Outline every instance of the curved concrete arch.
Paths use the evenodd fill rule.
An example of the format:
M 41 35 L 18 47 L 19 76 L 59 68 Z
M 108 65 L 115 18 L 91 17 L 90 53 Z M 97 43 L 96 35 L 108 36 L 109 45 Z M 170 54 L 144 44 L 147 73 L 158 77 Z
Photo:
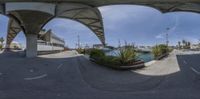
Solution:
M 105 40 L 103 26 L 102 18 L 101 14 L 97 8 L 93 8 L 90 6 L 84 4 L 76 3 L 57 3 L 59 4 L 53 5 L 52 10 L 54 7 L 56 8 L 55 13 L 56 17 L 59 17 L 71 19 L 79 22 L 85 25 L 93 31 L 99 38 L 104 44 L 105 42 Z M 136 5 L 150 7 L 156 9 L 161 12 L 164 13 L 174 12 L 181 11 L 186 11 L 199 13 L 200 9 L 200 5 L 196 3 L 184 3 L 186 2 L 173 3 L 167 2 L 169 3 L 162 3 L 158 2 L 154 3 L 148 3 L 147 1 L 143 3 L 139 2 L 129 3 L 127 3 L 124 1 L 125 2 L 117 3 L 103 4 L 103 6 L 114 5 L 123 5 L 121 4 L 128 5 Z M 75 17 L 74 17 L 72 13 L 79 13 L 83 12 L 87 14 L 88 13 L 84 11 L 87 9 L 89 9 L 89 11 L 93 11 L 97 16 L 96 16 L 97 18 L 96 19 L 92 17 L 79 18 L 75 18 L 80 14 L 75 15 Z M 95 26 L 93 25 L 87 25 L 90 24 L 96 24 Z M 21 9 L 25 7 L 20 8 Z M 27 3 L 22 3 L 25 4 Z M 33 3 L 36 4 L 38 3 Z M 31 10 L 30 7 L 29 9 Z M 67 15 L 62 15 L 65 14 Z M 92 23 L 87 23 L 90 22 Z M 87 15 L 89 16 L 89 14 Z M 101 26 L 98 26 L 99 25 Z
M 179 5 L 172 8 L 167 12 L 164 13 L 175 12 L 181 12 L 181 11 L 185 12 L 189 12 L 200 13 L 200 4 L 191 3 L 187 3 L 185 4 Z
M 42 27 L 48 22 L 52 19 L 56 17 L 61 18 L 65 18 L 73 20 L 78 22 L 81 23 L 87 27 L 92 31 L 93 31 L 103 44 L 105 44 L 105 40 L 104 33 L 102 17 L 100 11 L 96 8 L 92 8 L 89 6 L 81 4 L 78 4 L 66 3 L 64 4 L 58 4 L 56 7 L 57 10 L 55 11 L 56 15 L 57 16 L 52 17 L 47 21 L 43 25 Z M 8 41 L 7 45 L 11 45 L 10 44 L 12 41 L 21 30 L 20 29 L 20 24 L 22 29 L 26 34 L 25 29 L 23 29 L 23 23 L 22 21 L 18 22 L 14 21 L 13 17 L 9 22 L 8 31 L 7 41 Z M 19 14 L 21 14 L 18 12 L 26 11 L 31 12 L 26 9 L 22 10 L 24 9 L 17 11 L 19 10 L 10 11 L 9 14 L 16 18 L 20 20 L 24 20 L 25 19 L 21 19 Z
M 150 4 L 146 3 L 148 4 L 144 3 L 145 4 L 141 3 L 143 4 L 138 3 L 140 4 L 134 3 L 123 3 L 121 4 L 115 4 L 109 5 L 111 4 L 107 5 L 100 6 L 102 7 L 106 6 L 121 5 L 133 5 L 140 6 L 149 7 L 157 10 L 162 13 L 176 12 L 179 11 L 195 12 L 198 12 L 199 14 L 200 10 L 200 4 L 194 3 L 166 3 L 168 4 L 164 3 L 158 3 Z
M 103 24 L 101 14 L 97 8 L 94 8 L 100 6 L 117 5 L 121 4 L 120 5 L 124 4 L 129 5 L 138 5 L 145 6 L 149 7 L 154 8 L 163 13 L 165 13 L 181 11 L 195 12 L 198 13 L 200 12 L 200 4 L 198 3 L 185 2 L 173 1 L 163 2 L 151 1 L 143 1 L 143 2 L 127 0 L 131 2 L 123 1 L 118 2 L 120 1 L 115 0 L 107 2 L 104 2 L 104 3 L 96 1 L 96 3 L 94 3 L 90 4 L 89 2 L 85 1 L 85 2 L 81 4 L 81 2 L 77 3 L 68 3 L 67 0 L 64 0 L 58 3 L 53 2 L 49 2 L 53 4 L 37 2 L 33 2 L 33 6 L 31 1 L 31 6 L 29 2 L 11 3 L 5 4 L 8 6 L 13 6 L 9 9 L 5 11 L 7 11 L 11 10 L 15 8 L 16 7 L 11 5 L 13 4 L 22 5 L 26 4 L 27 5 L 28 3 L 28 6 L 18 8 L 18 10 L 28 10 L 37 10 L 50 13 L 53 15 L 55 11 L 56 18 L 57 17 L 61 17 L 65 18 L 72 19 L 81 23 L 85 25 L 89 28 L 99 37 L 101 41 L 105 43 L 105 37 L 103 37 L 104 35 Z M 72 16 L 73 14 L 71 13 L 79 13 L 83 12 L 87 14 L 90 10 L 98 16 L 93 16 L 91 17 L 88 13 L 89 18 L 87 17 L 83 18 L 78 18 L 76 17 L 81 15 L 79 14 Z M 50 10 L 48 9 L 37 9 L 38 4 L 40 7 L 44 7 L 46 6 L 40 6 L 43 5 L 44 4 L 51 8 Z M 3 6 L 0 6 L 0 8 L 3 8 Z M 52 10 L 55 8 L 57 10 Z M 88 9 L 89 9 L 89 11 L 85 10 Z M 93 17 L 97 17 L 96 19 L 94 18 Z M 1 10 L 0 10 L 1 12 L 3 11 Z M 92 23 L 87 23 L 90 22 Z
M 154 8 L 163 13 L 169 12 L 180 11 L 200 12 L 200 1 L 198 0 L 74 0 L 41 0 L 37 0 L 33 2 L 32 0 L 20 0 L 13 2 L 13 0 L 5 0 L 1 2 L 0 7 L 0 11 L 7 14 L 7 15 L 12 16 L 16 19 L 19 20 L 19 24 L 22 29 L 26 35 L 28 42 L 27 53 L 29 57 L 36 56 L 37 49 L 36 51 L 37 46 L 35 46 L 37 43 L 37 34 L 46 23 L 53 18 L 58 17 L 63 17 L 75 20 L 85 25 L 91 29 L 97 36 L 101 41 L 104 45 L 105 43 L 104 30 L 102 18 L 101 14 L 97 8 L 98 7 L 107 5 L 122 4 L 128 4 L 141 5 L 150 7 Z
M 190 12 L 195 12 L 199 13 L 200 11 L 200 4 L 194 3 L 176 3 L 172 4 L 151 4 L 146 6 L 148 6 L 156 9 L 163 13 L 177 12 L 181 11 L 185 12 L 183 11 Z
M 25 34 L 29 33 L 34 34 L 38 34 L 41 29 L 44 23 L 49 19 L 55 15 L 55 4 L 48 3 L 32 2 L 10 2 L 5 4 L 5 11 L 7 15 L 11 16 L 16 19 L 19 20 L 19 24 L 22 28 Z
M 65 3 L 63 4 L 59 4 L 58 3 L 56 12 L 56 17 L 65 18 L 66 18 L 77 21 L 78 22 L 83 24 L 91 30 L 93 31 L 103 44 L 105 44 L 104 30 L 103 26 L 103 22 L 101 14 L 99 10 L 97 9 L 99 8 L 93 8 L 89 6 L 81 4 Z
M 115 6 L 121 5 L 124 6 L 122 5 L 127 6 L 140 6 L 154 9 L 161 13 L 164 13 L 160 8 L 152 5 L 142 4 L 133 4 L 121 3 L 123 4 L 119 4 L 105 5 L 99 7 Z
M 46 3 L 32 2 L 10 2 L 12 3 L 7 3 L 5 4 L 6 8 L 6 13 L 9 14 L 9 12 L 14 11 L 24 11 L 22 10 L 36 11 L 46 13 L 50 13 L 48 14 L 54 15 L 55 13 L 55 6 L 57 5 L 50 3 Z
M 33 24 L 37 25 L 42 26 L 49 17 L 53 17 L 55 14 L 55 4 L 50 3 L 36 2 L 8 2 L 10 3 L 5 3 L 5 13 L 10 16 L 11 16 L 16 19 L 19 20 L 19 24 L 22 28 L 25 33 L 29 33 L 31 32 L 26 30 L 30 30 L 26 27 L 31 27 L 26 24 L 28 24 L 35 25 Z M 36 23 L 34 23 L 30 21 L 34 21 Z
M 13 11 L 14 12 L 9 12 L 11 13 L 6 15 L 9 17 L 8 28 L 7 33 L 6 46 L 6 47 L 8 50 L 11 43 L 17 35 L 18 35 L 20 31 L 23 31 L 25 34 L 25 36 L 27 32 L 28 33 L 26 29 L 28 28 L 24 27 L 26 25 L 23 25 L 24 21 L 23 19 L 19 18 L 20 16 L 19 14 Z M 42 27 L 39 25 L 40 26 L 38 30 L 37 28 L 38 34 L 39 32 L 40 31 Z M 22 11 L 27 12 L 31 12 L 26 10 L 24 10 Z M 20 10 L 19 12 L 21 12 Z M 39 13 L 38 11 L 37 13 Z
M 8 27 L 7 31 L 6 44 L 6 49 L 9 48 L 10 45 L 13 40 L 16 36 L 21 30 L 21 28 L 16 20 L 10 16 L 6 15 L 5 12 L 5 5 L 1 4 L 0 5 L 0 14 L 1 14 L 7 17 L 8 19 L 9 17 Z
M 34 34 L 40 33 L 39 32 L 41 29 L 44 23 L 45 23 L 54 16 L 47 13 L 40 12 L 38 11 L 22 10 L 17 10 L 15 11 L 10 11 L 8 15 L 13 17 L 18 20 L 19 20 L 19 24 L 22 28 L 25 34 L 29 33 Z
M 60 1 L 56 0 L 35 0 L 34 2 L 37 3 L 51 3 L 55 4 L 68 3 L 77 3 L 91 6 L 92 7 L 97 7 L 109 5 L 124 4 L 128 4 L 143 5 L 155 7 L 155 8 L 160 10 L 162 12 L 166 12 L 170 11 L 170 9 L 180 5 L 188 4 L 187 5 L 191 3 L 196 4 L 200 4 L 200 1 L 198 0 L 58 0 Z M 33 2 L 32 0 L 19 0 L 16 2 Z M 2 1 L 2 3 L 9 3 L 14 1 L 12 0 L 6 0 Z M 191 8 L 191 7 L 195 7 L 193 6 L 185 6 Z M 194 9 L 191 10 L 194 11 Z
M 20 26 L 24 32 L 26 37 L 26 57 L 36 57 L 37 55 L 37 38 L 38 34 L 42 28 L 42 27 L 47 21 L 53 17 L 54 17 L 54 16 L 48 13 L 41 12 L 39 11 L 23 10 L 18 10 L 16 11 L 11 11 L 10 10 L 9 15 L 12 16 L 18 20 L 19 20 Z
M 9 49 L 10 47 L 10 45 L 19 32 L 22 31 L 21 27 L 18 22 L 14 19 L 10 17 L 8 24 L 7 36 L 6 43 L 6 48 Z
M 82 22 L 78 20 L 73 19 L 66 17 L 55 17 L 58 18 L 68 19 L 74 21 L 75 21 L 83 25 L 88 28 L 93 32 L 94 32 L 97 37 L 98 39 L 99 37 L 99 39 L 102 43 L 102 44 L 106 43 L 101 41 L 105 41 L 105 39 L 100 39 L 99 36 L 105 36 L 103 35 L 97 35 L 93 29 L 83 22 Z
M 13 17 L 14 18 L 18 20 L 19 20 L 19 25 L 24 32 L 26 37 L 26 56 L 29 57 L 33 57 L 37 56 L 37 38 L 38 34 L 42 28 L 43 25 L 53 17 L 54 17 L 55 11 L 55 4 L 46 3 L 42 3 L 22 2 L 18 3 L 14 2 L 16 3 L 6 3 L 6 14 Z M 7 42 L 9 43 L 14 39 L 14 35 L 11 40 Z M 20 30 L 17 30 L 15 34 L 18 34 L 16 33 Z M 12 31 L 12 28 L 8 29 Z M 14 23 L 13 21 L 12 23 Z
M 166 13 L 180 11 L 196 12 L 199 13 L 200 11 L 200 1 L 199 3 L 191 2 L 177 2 L 174 0 L 174 2 L 169 2 L 171 1 L 165 2 L 157 2 L 153 1 L 156 3 L 151 3 L 147 1 L 142 3 L 141 2 L 127 3 L 126 2 L 122 3 L 116 3 L 101 5 L 100 7 L 106 6 L 119 5 L 133 5 L 144 6 L 156 9 L 157 10 L 162 13 Z

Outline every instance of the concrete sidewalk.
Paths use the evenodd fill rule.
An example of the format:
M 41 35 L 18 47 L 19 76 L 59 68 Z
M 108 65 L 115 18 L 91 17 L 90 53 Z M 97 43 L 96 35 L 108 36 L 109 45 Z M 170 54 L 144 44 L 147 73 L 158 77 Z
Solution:
M 142 69 L 134 70 L 132 71 L 134 72 L 145 75 L 159 76 L 172 74 L 180 71 L 180 68 L 178 64 L 176 56 L 177 54 L 174 50 L 173 52 L 169 54 L 169 56 L 161 60 L 157 60 L 155 61 L 151 64 Z

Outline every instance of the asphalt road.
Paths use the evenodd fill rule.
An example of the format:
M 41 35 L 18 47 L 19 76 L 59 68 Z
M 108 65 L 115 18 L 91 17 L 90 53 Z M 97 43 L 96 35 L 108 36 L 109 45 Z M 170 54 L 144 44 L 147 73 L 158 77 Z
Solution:
M 146 75 L 135 72 L 129 71 L 118 71 L 107 68 L 106 67 L 97 65 L 89 61 L 81 55 L 78 55 L 74 52 L 66 52 L 58 54 L 46 55 L 35 58 L 29 59 L 24 58 L 22 53 L 8 53 L 0 54 L 0 99 L 200 99 L 200 82 L 199 78 L 198 71 L 200 71 L 199 64 L 200 66 L 200 55 L 178 55 L 177 59 L 180 71 L 164 75 Z M 169 69 L 174 67 L 170 64 Z

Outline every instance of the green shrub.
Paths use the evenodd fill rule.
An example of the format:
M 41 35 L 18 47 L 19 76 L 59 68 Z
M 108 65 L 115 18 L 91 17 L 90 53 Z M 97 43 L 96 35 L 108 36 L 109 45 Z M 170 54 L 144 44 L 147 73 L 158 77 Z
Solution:
M 110 66 L 114 67 L 113 66 L 117 67 L 115 66 L 128 65 L 132 65 L 136 60 L 136 53 L 135 49 L 130 47 L 131 48 L 125 48 L 120 50 L 119 53 L 115 53 L 119 55 L 115 56 L 109 56 L 105 55 L 105 54 L 102 50 L 94 49 L 90 52 L 90 58 L 94 59 L 96 63 L 103 65 Z
M 155 57 L 159 57 L 161 55 L 160 50 L 158 46 L 154 46 L 156 47 L 153 47 L 152 52 L 154 56 Z
M 92 49 L 85 49 L 85 54 L 89 55 Z
M 159 44 L 161 45 L 155 45 L 157 46 L 153 47 L 152 52 L 155 58 L 159 57 L 160 56 L 169 52 L 169 48 L 165 45 L 163 44 Z
M 132 62 L 136 60 L 136 52 L 134 48 L 128 47 L 129 48 L 120 49 L 119 54 L 118 52 L 117 58 L 120 63 L 120 64 L 127 65 L 125 64 L 130 64 L 130 62 Z
M 162 54 L 168 53 L 169 50 L 167 46 L 163 44 L 160 44 L 159 47 Z
M 0 45 L 0 50 L 4 49 L 3 48 L 3 45 L 1 43 Z
M 90 58 L 101 58 L 105 56 L 105 54 L 102 50 L 96 49 L 92 49 L 94 50 L 91 50 L 90 54 Z
M 115 56 L 103 56 L 105 57 L 101 57 L 98 61 L 99 64 L 110 66 L 118 66 L 119 64 L 119 62 Z
M 81 48 L 79 48 L 75 50 L 80 54 L 85 54 L 85 50 Z

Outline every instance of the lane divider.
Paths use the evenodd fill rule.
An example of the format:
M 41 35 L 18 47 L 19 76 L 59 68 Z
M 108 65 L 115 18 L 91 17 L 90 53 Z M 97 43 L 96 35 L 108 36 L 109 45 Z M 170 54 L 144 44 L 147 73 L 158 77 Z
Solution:
M 43 78 L 47 76 L 47 74 L 44 74 L 39 76 L 28 78 L 24 78 L 24 80 L 32 80 L 39 79 Z
M 63 65 L 64 64 L 60 64 L 57 68 L 58 69 L 60 69 Z
M 193 72 L 195 72 L 195 74 L 200 75 L 200 72 L 195 69 L 196 68 L 190 67 Z

